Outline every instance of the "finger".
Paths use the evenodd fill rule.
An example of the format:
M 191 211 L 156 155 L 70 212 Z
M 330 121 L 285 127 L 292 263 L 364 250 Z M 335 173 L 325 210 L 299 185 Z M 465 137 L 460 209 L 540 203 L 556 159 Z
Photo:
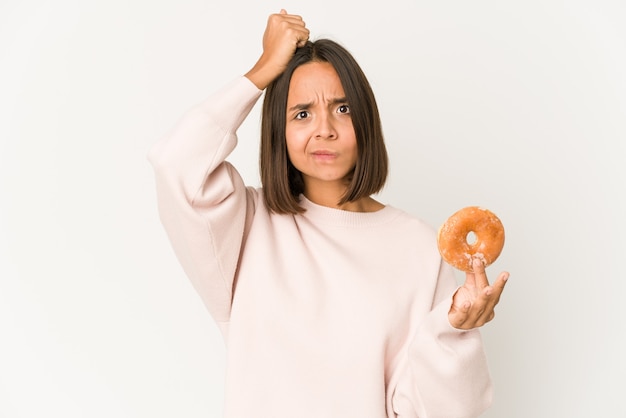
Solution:
M 471 307 L 471 303 L 467 300 L 462 306 L 452 305 L 448 315 L 449 321 L 452 326 L 459 329 L 466 329 L 464 325 L 467 321 L 469 317 L 469 312 Z
M 493 285 L 485 287 L 483 291 L 486 297 L 490 298 L 494 306 L 497 304 L 509 278 L 509 273 L 505 272 L 501 272 Z
M 479 327 L 485 324 L 493 314 L 493 311 L 499 297 L 499 293 L 489 286 L 476 295 L 475 299 L 472 301 L 471 306 L 467 313 L 467 319 L 465 320 L 463 328 L 470 328 Z
M 310 33 L 307 28 L 304 32 L 302 32 L 300 37 L 298 38 L 297 47 L 304 47 L 308 41 L 309 39 Z
M 281 14 L 279 15 L 274 15 L 278 17 L 276 23 L 277 25 L 279 21 L 283 24 L 282 29 L 284 31 L 292 31 L 295 35 L 299 43 L 302 41 L 306 42 L 308 40 L 310 32 L 301 16 L 293 15 Z
M 472 288 L 476 287 L 476 285 L 475 272 L 471 270 L 466 272 L 466 277 L 465 281 L 464 286 L 468 288 Z
M 493 288 L 501 294 L 508 281 L 510 274 L 507 272 L 501 272 L 497 279 L 496 280 L 493 285 Z
M 288 14 L 285 9 L 281 9 L 280 13 L 276 16 L 279 16 L 280 18 L 293 23 L 299 24 L 303 26 L 305 25 L 305 23 L 303 19 L 300 15 L 296 15 Z
M 485 268 L 483 261 L 477 257 L 472 258 L 472 268 L 473 270 L 475 283 L 477 287 L 482 288 L 489 286 L 489 283 L 486 275 Z
M 283 8 L 280 13 L 276 14 L 272 14 L 268 17 L 270 21 L 276 23 L 281 22 L 285 22 L 296 25 L 301 26 L 305 26 L 305 23 L 301 16 L 297 15 L 291 15 L 286 13 Z
M 309 38 L 309 32 L 301 18 L 282 14 L 275 14 L 270 17 L 263 41 L 265 49 L 271 50 L 274 46 L 280 48 L 281 44 L 286 41 L 294 47 L 303 46 Z
M 504 272 L 499 275 L 494 285 L 485 287 L 478 298 L 475 301 L 473 305 L 474 310 L 468 314 L 470 321 L 473 321 L 480 326 L 492 320 L 495 315 L 494 310 L 499 301 L 509 276 L 508 272 Z

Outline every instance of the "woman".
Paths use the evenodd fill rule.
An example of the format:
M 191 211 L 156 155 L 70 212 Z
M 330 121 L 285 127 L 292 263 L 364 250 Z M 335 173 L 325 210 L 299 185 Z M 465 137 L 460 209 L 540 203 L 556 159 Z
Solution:
M 228 352 L 224 415 L 229 418 L 272 417 L 471 417 L 479 415 L 491 402 L 491 383 L 478 327 L 491 320 L 509 273 L 502 273 L 491 286 L 478 259 L 463 285 L 457 288 L 452 269 L 439 258 L 434 229 L 397 208 L 380 203 L 370 196 L 383 188 L 387 173 L 387 160 L 376 102 L 365 76 L 348 51 L 331 40 L 308 41 L 309 32 L 301 17 L 282 12 L 269 17 L 263 40 L 263 53 L 251 70 L 187 113 L 172 134 L 154 146 L 148 157 L 155 168 L 160 216 L 179 260 L 224 335 Z M 261 149 L 261 188 L 246 187 L 234 167 L 224 160 L 237 144 L 236 131 L 264 91 Z

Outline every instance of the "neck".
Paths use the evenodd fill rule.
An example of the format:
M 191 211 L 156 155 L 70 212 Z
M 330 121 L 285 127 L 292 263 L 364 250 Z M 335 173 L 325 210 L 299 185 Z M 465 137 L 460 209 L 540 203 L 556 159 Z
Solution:
M 381 209 L 385 206 L 370 197 L 364 197 L 352 202 L 339 203 L 346 190 L 345 184 L 325 184 L 318 187 L 312 187 L 308 184 L 304 192 L 305 197 L 310 201 L 318 205 L 353 212 L 373 212 Z

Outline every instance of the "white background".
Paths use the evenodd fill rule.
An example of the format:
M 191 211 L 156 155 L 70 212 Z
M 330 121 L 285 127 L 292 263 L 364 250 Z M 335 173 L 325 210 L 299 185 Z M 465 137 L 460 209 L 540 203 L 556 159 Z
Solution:
M 187 108 L 250 67 L 259 54 L 267 16 L 283 7 L 304 17 L 314 37 L 329 36 L 348 47 L 365 70 L 377 94 L 392 164 L 390 182 L 378 199 L 418 215 L 436 227 L 458 208 L 476 204 L 492 209 L 505 223 L 507 239 L 503 255 L 488 269 L 493 279 L 500 270 L 510 270 L 511 278 L 494 320 L 483 329 L 497 399 L 484 418 L 624 417 L 624 292 L 625 227 L 626 55 L 626 7 L 621 0 L 437 1 L 390 0 L 378 3 L 358 1 L 188 0 L 29 1 L 0 0 L 0 418 L 220 417 L 225 350 L 218 331 L 176 261 L 157 217 L 153 177 L 145 154 Z M 241 144 L 232 157 L 249 184 L 257 184 L 258 105 L 240 131 Z

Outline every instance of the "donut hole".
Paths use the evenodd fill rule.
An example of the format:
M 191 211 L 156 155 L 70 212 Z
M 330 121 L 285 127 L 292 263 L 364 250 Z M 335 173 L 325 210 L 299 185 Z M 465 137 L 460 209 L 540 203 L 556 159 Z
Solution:
M 469 231 L 467 235 L 466 236 L 466 240 L 467 244 L 471 246 L 475 244 L 477 240 L 477 237 L 474 231 Z

